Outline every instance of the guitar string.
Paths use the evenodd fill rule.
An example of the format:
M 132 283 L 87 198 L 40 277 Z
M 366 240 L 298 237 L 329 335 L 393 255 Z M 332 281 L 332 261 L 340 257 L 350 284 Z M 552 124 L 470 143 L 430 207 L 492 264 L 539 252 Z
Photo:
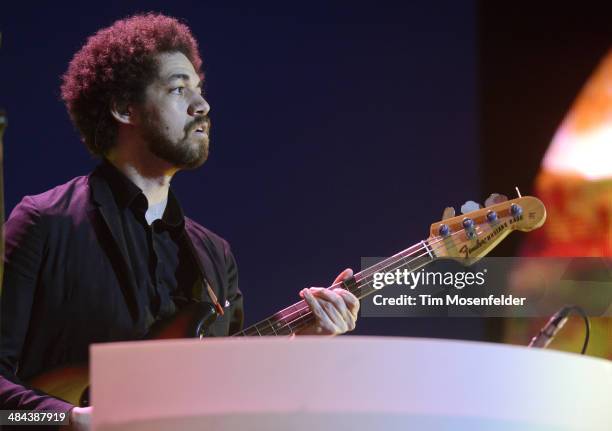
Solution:
M 361 290 L 375 281 L 373 280 L 363 283 L 360 282 L 372 276 L 373 273 L 385 270 L 399 263 L 399 265 L 392 269 L 399 269 L 412 263 L 424 256 L 441 249 L 443 245 L 434 248 L 431 246 L 444 242 L 445 239 L 465 232 L 464 228 L 446 237 L 440 237 L 434 242 L 429 243 L 429 248 L 425 241 L 416 244 L 356 274 L 361 276 L 358 283 L 361 283 L 357 288 Z M 261 332 L 258 327 L 262 323 L 267 322 L 266 328 L 261 328 L 266 332 L 268 328 L 272 329 L 272 333 L 267 333 L 262 335 L 276 335 L 279 332 L 289 327 L 290 333 L 294 332 L 291 326 L 298 326 L 302 324 L 299 320 L 304 320 L 312 317 L 312 311 L 301 314 L 303 311 L 310 309 L 304 300 L 303 300 L 276 313 L 281 315 L 279 321 L 284 324 L 275 328 L 273 324 L 269 322 L 270 318 L 249 327 L 234 335 L 244 334 L 245 336 L 247 331 L 255 329 L 258 334 L 262 336 Z M 286 315 L 282 315 L 282 313 L 297 306 L 297 310 L 292 311 Z M 410 253 L 406 253 L 413 248 L 418 247 L 423 243 L 423 246 Z M 343 282 L 339 282 L 329 287 L 330 289 L 343 284 Z M 296 314 L 300 314 L 296 319 L 286 321 L 292 316 Z M 477 230 L 481 227 L 476 225 L 475 230 L 477 235 L 482 234 Z M 424 250 L 425 252 L 415 257 L 414 254 Z M 414 259 L 407 261 L 404 260 L 411 257 Z M 349 287 L 344 289 L 352 293 Z M 375 268 L 380 265 L 384 265 L 382 268 Z M 390 261 L 386 266 L 384 261 Z M 400 255 L 406 252 L 404 256 Z
M 278 320 L 281 324 L 280 326 L 272 324 L 269 318 L 261 323 L 266 322 L 265 327 L 260 331 L 259 324 L 242 331 L 246 334 L 250 330 L 255 329 L 259 335 L 286 335 L 282 333 L 285 329 L 289 328 L 291 334 L 293 332 L 313 317 L 313 313 L 308 309 L 310 308 L 304 300 L 303 300 L 287 308 L 299 307 L 283 316 L 280 311 L 281 316 Z M 408 261 L 404 261 L 409 255 L 397 259 L 379 269 L 379 271 L 394 267 L 391 269 L 399 269 L 410 264 L 429 253 L 430 252 L 426 252 Z M 374 280 L 362 282 L 372 276 L 368 274 L 359 279 L 358 283 L 360 283 L 357 289 L 362 290 L 371 284 Z M 416 253 L 427 248 L 422 247 L 414 252 Z M 334 286 L 342 284 L 341 282 L 328 288 L 330 289 Z M 292 318 L 296 314 L 300 315 L 296 318 Z M 349 287 L 348 291 L 353 293 Z
M 360 281 L 372 276 L 367 271 L 374 272 L 386 269 L 393 265 L 398 263 L 405 259 L 413 256 L 425 248 L 420 245 L 424 242 L 419 242 L 396 254 L 354 275 L 361 276 Z M 307 309 L 310 307 L 302 307 L 306 302 L 303 300 L 275 313 L 275 315 L 281 315 L 292 308 L 301 307 L 287 314 L 280 319 L 285 319 L 292 315 Z M 269 323 L 270 318 L 267 319 L 249 327 L 240 332 L 245 332 L 253 328 L 259 332 L 257 326 L 266 322 L 268 327 L 273 328 L 273 325 Z M 342 281 L 329 287 L 330 289 L 336 286 L 342 285 Z M 426 253 L 417 256 L 414 260 L 425 255 Z M 462 232 L 461 231 L 457 231 L 451 235 L 455 235 Z M 437 241 L 432 244 L 436 244 L 440 241 Z
M 297 326 L 302 325 L 300 321 L 310 317 L 308 312 L 303 314 L 302 313 L 310 308 L 304 300 L 302 300 L 278 312 L 274 315 L 267 319 L 249 327 L 242 331 L 245 334 L 254 329 L 259 335 L 272 335 L 282 331 L 288 327 L 292 330 L 292 326 Z M 399 256 L 386 266 L 382 266 L 379 270 L 383 270 L 395 265 L 401 264 L 398 267 L 408 265 L 413 261 L 405 262 L 406 257 L 411 255 L 407 255 L 403 257 Z M 354 290 L 347 288 L 344 289 L 352 293 L 356 293 L 358 289 L 365 288 L 369 283 L 364 282 L 372 275 L 365 274 L 356 281 L 360 285 Z M 339 282 L 327 288 L 332 289 L 343 284 Z M 270 322 L 276 317 L 276 323 L 282 323 L 279 326 Z M 423 247 L 414 251 L 413 254 L 422 251 Z M 297 318 L 293 317 L 298 314 Z M 269 329 L 273 330 L 270 333 Z
M 422 241 L 376 264 L 368 268 L 355 275 L 360 275 L 368 271 L 372 272 L 376 266 L 383 264 L 387 261 L 392 261 L 382 269 L 386 269 L 402 261 L 411 256 L 408 254 L 400 259 L 392 260 L 395 258 L 415 247 L 417 247 L 421 244 L 425 245 L 421 249 L 417 249 L 414 253 L 417 253 L 422 250 L 426 250 L 426 252 L 407 262 L 401 264 L 396 269 L 406 266 L 415 261 L 419 258 L 431 253 L 429 252 L 438 250 L 442 248 L 441 246 L 435 248 L 431 247 L 432 243 L 434 245 L 444 241 L 447 238 L 466 231 L 464 228 L 446 237 L 435 237 L 441 239 L 429 244 L 431 250 L 428 250 L 427 243 Z M 290 334 L 294 332 L 291 327 L 291 323 L 301 325 L 312 317 L 312 311 L 307 311 L 305 314 L 276 328 L 281 331 L 289 327 Z M 262 335 L 258 327 L 262 322 L 267 322 L 266 328 L 272 329 L 273 333 L 262 334 L 265 335 L 279 335 L 270 321 L 270 317 L 264 321 L 262 321 L 234 335 L 246 335 L 246 331 L 254 329 L 256 330 L 258 335 Z M 303 303 L 306 306 L 290 313 L 286 316 L 281 317 L 279 321 L 285 321 L 290 316 L 296 313 L 309 309 L 308 305 L 303 300 L 276 313 L 281 315 L 284 311 L 296 306 L 301 307 Z M 481 225 L 477 225 L 474 229 L 477 235 L 481 235 L 484 233 L 477 230 L 483 230 Z M 357 287 L 359 290 L 373 282 L 372 280 Z M 343 282 L 339 282 L 329 287 L 328 289 L 334 288 L 334 286 L 343 285 Z M 359 282 L 371 276 L 371 274 L 370 274 L 360 278 Z M 350 288 L 344 288 L 347 290 L 350 292 Z
M 279 332 L 289 327 L 290 333 L 293 332 L 291 325 L 299 326 L 303 324 L 305 320 L 312 317 L 312 311 L 308 311 L 304 314 L 296 318 L 285 323 L 288 318 L 294 314 L 303 312 L 305 310 L 309 310 L 309 307 L 304 300 L 303 300 L 276 313 L 281 315 L 284 311 L 296 306 L 301 307 L 285 316 L 282 316 L 278 321 L 285 324 L 276 327 L 270 323 L 270 318 L 269 318 L 234 335 L 245 334 L 250 330 L 255 329 L 259 335 L 278 335 Z M 394 259 L 407 251 L 424 243 L 424 240 L 419 243 L 414 245 L 379 263 L 360 272 L 357 275 L 370 271 L 370 273 L 360 278 L 359 282 L 366 279 L 372 275 L 372 272 L 376 272 L 374 268 L 390 260 L 389 264 L 376 270 L 387 269 L 399 263 L 399 265 L 393 269 L 398 269 L 404 266 L 407 266 L 425 255 L 430 254 L 427 245 L 416 250 L 412 254 L 418 253 L 419 251 L 426 250 L 426 252 L 417 256 L 413 259 L 406 262 L 405 259 L 409 257 L 414 257 L 409 254 L 403 256 L 399 259 Z M 357 289 L 361 289 L 373 283 L 373 280 L 360 284 Z M 262 329 L 266 333 L 262 334 L 258 327 L 262 323 L 266 322 L 268 324 Z M 443 237 L 437 237 L 442 239 L 432 243 L 433 244 L 437 244 L 445 240 Z M 333 285 L 328 288 L 329 289 L 333 288 L 338 285 L 344 284 L 341 282 Z M 466 231 L 464 229 L 461 230 L 451 235 L 455 235 Z M 430 247 L 433 251 L 439 250 L 442 246 L 434 248 Z M 272 332 L 268 332 L 268 328 L 272 330 Z M 475 229 L 479 229 L 478 225 Z M 304 307 L 301 305 L 307 305 Z

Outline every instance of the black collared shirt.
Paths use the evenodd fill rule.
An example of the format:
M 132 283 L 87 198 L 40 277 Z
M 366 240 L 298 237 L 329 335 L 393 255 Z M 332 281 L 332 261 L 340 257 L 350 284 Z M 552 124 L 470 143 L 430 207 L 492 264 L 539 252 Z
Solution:
M 148 208 L 148 202 L 141 189 L 131 182 L 128 178 L 109 162 L 105 161 L 99 171 L 107 181 L 118 206 L 124 236 L 127 244 L 129 264 L 135 276 L 141 304 L 145 305 L 145 323 L 148 327 L 157 320 L 165 319 L 175 314 L 178 307 L 185 302 L 189 291 L 197 279 L 198 271 L 183 240 L 185 220 L 182 209 L 173 192 L 169 190 L 167 203 L 162 218 L 155 220 L 150 226 L 146 221 L 145 214 Z

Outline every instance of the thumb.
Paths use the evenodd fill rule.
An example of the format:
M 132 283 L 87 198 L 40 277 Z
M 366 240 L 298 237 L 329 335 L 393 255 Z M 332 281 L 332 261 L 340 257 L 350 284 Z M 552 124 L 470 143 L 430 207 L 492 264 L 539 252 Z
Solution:
M 348 269 L 343 270 L 335 279 L 332 284 L 332 285 L 343 281 L 350 278 L 353 274 L 353 270 L 350 268 L 346 268 Z

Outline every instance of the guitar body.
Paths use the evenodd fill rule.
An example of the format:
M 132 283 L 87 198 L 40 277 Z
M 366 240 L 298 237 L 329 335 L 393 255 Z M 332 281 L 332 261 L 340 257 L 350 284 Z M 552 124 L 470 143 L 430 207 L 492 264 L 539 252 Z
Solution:
M 31 379 L 28 383 L 31 386 L 57 398 L 64 400 L 76 406 L 85 407 L 90 405 L 89 392 L 89 368 L 85 365 L 80 366 L 76 365 L 61 368 L 50 371 Z
M 203 338 L 209 335 L 207 331 L 217 318 L 217 314 L 213 305 L 205 302 L 193 302 L 184 307 L 172 318 L 157 322 L 151 327 L 149 332 L 144 339 L 152 340 L 184 338 Z M 85 407 L 90 405 L 90 396 L 89 391 L 90 381 L 88 364 L 62 367 L 42 374 L 28 381 L 29 385 L 50 395 L 68 402 L 76 406 Z

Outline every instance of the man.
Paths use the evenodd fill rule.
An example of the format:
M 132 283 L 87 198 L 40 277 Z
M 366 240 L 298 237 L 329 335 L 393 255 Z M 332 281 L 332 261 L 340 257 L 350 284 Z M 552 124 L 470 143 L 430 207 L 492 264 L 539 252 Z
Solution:
M 41 373 L 67 364 L 87 362 L 90 343 L 143 338 L 155 322 L 172 317 L 187 301 L 215 302 L 221 314 L 208 331 L 218 337 L 238 331 L 242 325 L 242 295 L 238 287 L 236 262 L 226 241 L 184 216 L 180 206 L 169 187 L 172 178 L 180 169 L 192 169 L 204 164 L 208 154 L 210 123 L 208 116 L 210 107 L 202 95 L 203 75 L 197 45 L 188 28 L 173 18 L 151 13 L 120 21 L 92 36 L 72 60 L 63 80 L 62 95 L 71 117 L 87 148 L 104 161 L 90 176 L 76 178 L 43 194 L 25 197 L 14 210 L 6 224 L 5 274 L 1 305 L 0 372 L 0 404 L 3 409 L 51 410 L 70 412 L 73 429 L 88 429 L 91 408 L 79 408 L 28 387 L 24 382 Z M 339 334 L 354 328 L 360 302 L 349 291 L 310 288 L 300 292 L 315 316 L 314 323 L 299 332 L 303 334 Z M 351 269 L 339 274 L 336 283 L 352 275 Z

